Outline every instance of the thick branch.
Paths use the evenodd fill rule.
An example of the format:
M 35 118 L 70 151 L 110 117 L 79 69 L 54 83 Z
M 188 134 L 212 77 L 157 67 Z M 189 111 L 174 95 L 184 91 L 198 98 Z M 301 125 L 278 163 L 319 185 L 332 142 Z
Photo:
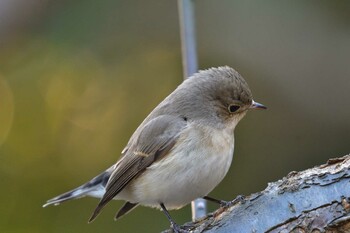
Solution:
M 233 204 L 228 207 L 219 209 L 202 220 L 195 223 L 187 223 L 183 227 L 194 232 L 213 232 L 218 233 L 235 232 L 239 233 L 266 232 L 272 233 L 281 232 L 350 232 L 350 154 L 341 158 L 331 159 L 326 164 L 300 172 L 291 172 L 281 180 L 273 183 L 269 183 L 267 188 L 261 192 L 253 194 L 245 198 L 244 202 Z

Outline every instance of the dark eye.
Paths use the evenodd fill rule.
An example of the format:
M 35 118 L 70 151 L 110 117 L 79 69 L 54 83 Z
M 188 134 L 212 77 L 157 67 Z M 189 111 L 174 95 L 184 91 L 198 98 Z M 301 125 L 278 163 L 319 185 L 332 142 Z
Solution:
M 229 105 L 228 109 L 230 113 L 236 112 L 240 107 L 239 105 Z

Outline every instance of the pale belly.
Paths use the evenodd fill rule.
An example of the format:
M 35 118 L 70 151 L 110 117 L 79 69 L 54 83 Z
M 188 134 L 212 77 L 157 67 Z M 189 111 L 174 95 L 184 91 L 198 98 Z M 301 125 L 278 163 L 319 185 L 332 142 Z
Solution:
M 210 130 L 210 133 L 202 130 L 192 130 L 192 137 L 180 138 L 181 146 L 175 147 L 169 155 L 153 164 L 149 167 L 137 178 L 128 185 L 116 198 L 125 200 L 147 206 L 155 207 L 159 208 L 159 204 L 163 203 L 167 209 L 178 209 L 189 203 L 196 198 L 205 196 L 215 188 L 222 180 L 228 171 L 232 161 L 234 145 L 233 134 L 228 132 Z M 202 138 L 202 140 L 188 140 L 188 138 Z M 207 137 L 200 137 L 204 134 Z

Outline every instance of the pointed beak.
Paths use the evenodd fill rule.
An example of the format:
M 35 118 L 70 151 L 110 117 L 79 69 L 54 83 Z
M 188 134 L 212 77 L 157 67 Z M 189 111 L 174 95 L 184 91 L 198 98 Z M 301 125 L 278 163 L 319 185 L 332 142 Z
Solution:
M 251 106 L 250 105 L 250 109 L 267 109 L 267 107 L 262 104 L 259 103 L 254 101 L 253 99 Z

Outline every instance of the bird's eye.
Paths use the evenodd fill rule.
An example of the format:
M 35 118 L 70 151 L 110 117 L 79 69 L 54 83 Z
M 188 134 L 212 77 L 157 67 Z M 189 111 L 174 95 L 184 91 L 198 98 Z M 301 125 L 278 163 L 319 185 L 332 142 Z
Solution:
M 230 113 L 236 112 L 240 107 L 239 105 L 229 105 L 228 109 Z

